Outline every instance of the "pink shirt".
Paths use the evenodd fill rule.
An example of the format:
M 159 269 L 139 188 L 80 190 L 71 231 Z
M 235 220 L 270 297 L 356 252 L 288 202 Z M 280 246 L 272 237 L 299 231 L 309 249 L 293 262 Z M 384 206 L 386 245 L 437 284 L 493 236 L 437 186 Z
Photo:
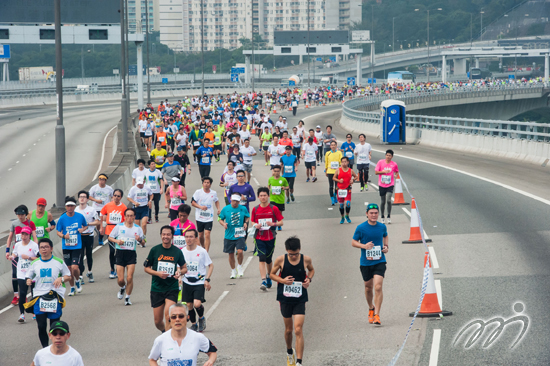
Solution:
M 170 209 L 174 210 L 178 210 L 179 206 L 180 206 L 184 203 L 183 198 L 183 191 L 182 186 L 179 186 L 179 187 L 177 192 L 173 191 L 173 186 L 169 186 L 169 197 L 171 198 L 170 203 Z M 179 200 L 179 205 L 178 202 L 178 198 Z
M 377 176 L 379 177 L 379 186 L 385 188 L 389 187 L 394 186 L 394 173 L 399 172 L 397 164 L 392 160 L 388 165 L 385 161 L 385 159 L 378 161 L 374 171 L 385 171 L 388 173 Z
M 181 235 L 183 236 L 187 230 L 190 230 L 195 229 L 196 231 L 196 227 L 194 223 L 188 219 L 183 225 L 180 221 L 179 218 L 174 220 L 170 223 L 170 226 L 174 227 L 175 231 L 175 235 Z

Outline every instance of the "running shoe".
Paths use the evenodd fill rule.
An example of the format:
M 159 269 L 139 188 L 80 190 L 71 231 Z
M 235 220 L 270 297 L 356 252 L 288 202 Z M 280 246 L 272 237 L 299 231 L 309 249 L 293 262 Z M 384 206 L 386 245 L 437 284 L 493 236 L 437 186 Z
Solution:
M 98 246 L 103 246 L 104 244 L 105 243 L 101 240 L 99 241 L 98 242 Z
M 244 252 L 247 252 L 248 247 L 247 247 L 246 243 L 245 245 Z
M 198 325 L 199 324 L 195 323 L 191 325 L 190 329 L 196 332 L 198 331 Z
M 344 217 L 342 217 L 340 223 L 340 224 L 344 224 L 345 220 Z
M 369 309 L 368 316 L 368 320 L 369 324 L 373 324 L 374 318 L 374 313 L 375 309 L 373 308 L 374 309 Z
M 287 198 L 286 204 L 290 204 L 290 198 L 291 197 Z
M 126 297 L 125 300 L 125 306 L 131 306 L 132 304 L 129 297 Z
M 79 294 L 80 293 L 82 292 L 82 288 L 80 280 L 77 280 L 76 282 L 75 280 L 76 290 Z
M 119 300 L 122 300 L 124 298 L 125 288 L 124 286 L 123 288 L 119 288 L 121 289 L 117 292 L 117 296 Z
M 237 273 L 236 269 L 232 269 L 230 277 L 230 279 L 235 279 L 237 275 Z
M 74 287 L 71 287 L 70 292 L 68 296 L 75 296 L 75 294 L 76 292 Z
M 280 226 L 278 226 L 277 229 L 277 231 L 282 231 L 282 227 Z
M 237 268 L 237 273 L 239 278 L 242 278 L 244 274 L 244 271 L 241 265 L 240 264 Z
M 88 272 L 87 275 L 89 283 L 93 283 L 95 282 L 94 279 L 92 272 Z
M 15 295 L 11 302 L 12 305 L 17 305 L 19 301 L 19 296 L 17 295 Z
M 117 278 L 116 273 L 114 270 L 112 271 L 110 271 L 110 273 L 109 278 L 111 279 L 115 279 Z
M 381 325 L 381 321 L 379 315 L 374 315 L 373 324 L 377 325 Z
M 385 223 L 385 219 L 383 217 L 381 220 L 381 223 Z
M 312 182 L 316 182 L 317 181 L 317 177 L 313 177 Z
M 368 191 L 369 189 L 368 184 L 366 184 L 365 187 L 365 191 Z
M 310 178 L 307 178 L 306 182 L 310 182 Z
M 335 198 L 332 196 L 331 197 L 331 205 L 334 206 L 336 202 Z
M 203 332 L 206 328 L 206 320 L 204 316 L 201 318 L 199 318 L 198 323 L 198 332 Z
M 296 362 L 295 351 L 293 348 L 293 352 L 294 353 L 290 354 L 287 353 L 287 366 L 296 366 Z
M 267 162 L 266 161 L 265 166 L 268 166 L 270 164 Z
M 348 223 L 351 223 L 351 219 L 350 218 L 347 214 L 345 217 L 345 218 Z
M 295 200 L 295 198 L 293 194 L 290 194 L 291 201 L 294 202 Z
M 155 222 L 158 223 L 159 221 L 159 219 L 157 215 L 155 218 Z
M 85 283 L 83 277 L 84 276 L 80 276 L 79 278 L 81 285 L 84 285 Z
M 391 218 L 389 217 L 387 217 L 387 224 L 391 224 Z
M 150 218 L 147 222 L 147 224 L 152 224 L 152 220 Z
M 20 316 L 18 320 L 19 323 L 24 323 L 25 321 L 25 316 L 24 314 L 20 314 Z
M 33 315 L 33 320 L 36 320 L 36 315 Z
M 364 189 L 364 186 L 361 186 L 360 191 L 361 193 Z
M 298 362 L 297 361 L 296 366 L 302 366 L 302 363 Z
M 263 280 L 260 286 L 260 288 L 262 291 L 266 291 L 267 287 L 267 281 L 265 280 Z

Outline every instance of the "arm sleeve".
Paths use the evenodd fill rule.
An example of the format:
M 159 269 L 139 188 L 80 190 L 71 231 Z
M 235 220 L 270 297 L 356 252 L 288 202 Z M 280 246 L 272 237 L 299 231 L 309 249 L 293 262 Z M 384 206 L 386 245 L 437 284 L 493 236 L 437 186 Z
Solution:
M 66 264 L 63 261 L 62 265 L 62 269 L 61 274 L 63 276 L 67 276 L 71 275 L 71 272 Z
M 199 334 L 200 338 L 200 345 L 199 350 L 204 353 L 217 352 L 217 348 L 213 345 L 211 341 L 202 334 Z
M 361 236 L 362 236 L 360 231 L 359 231 L 357 227 L 356 229 L 353 236 L 353 240 L 360 241 L 361 241 Z
M 251 202 L 256 200 L 256 198 L 254 190 L 251 186 L 249 190 L 250 192 L 248 202 Z
M 276 217 L 277 221 L 280 221 L 284 219 L 284 218 L 279 209 L 277 208 L 279 207 L 273 206 L 274 214 L 275 214 L 275 219 Z
M 186 263 L 185 258 L 183 254 L 183 252 L 179 251 L 179 256 L 178 263 L 177 261 L 178 266 L 183 267 Z
M 161 350 L 161 341 L 159 340 L 160 336 L 155 339 L 154 344 L 152 348 L 148 357 L 150 359 L 157 360 L 160 358 Z
M 112 238 L 116 239 L 118 235 L 119 229 L 118 230 L 118 225 L 116 225 L 112 230 L 110 234 L 109 235 L 110 238 Z

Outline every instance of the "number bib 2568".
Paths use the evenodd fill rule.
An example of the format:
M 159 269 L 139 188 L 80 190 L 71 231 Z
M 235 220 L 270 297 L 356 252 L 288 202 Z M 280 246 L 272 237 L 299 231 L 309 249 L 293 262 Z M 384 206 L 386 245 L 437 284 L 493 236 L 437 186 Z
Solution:
M 283 292 L 284 297 L 289 297 L 298 298 L 302 296 L 302 282 L 295 282 L 291 285 L 284 285 Z
M 157 271 L 161 272 L 165 272 L 169 274 L 169 276 L 171 276 L 175 274 L 175 264 L 170 262 L 160 261 L 159 261 L 157 265 Z
M 58 300 L 54 298 L 55 299 L 49 300 L 45 300 L 42 298 L 40 298 L 39 303 L 39 308 L 41 312 L 49 313 L 53 313 L 57 312 L 57 310 Z
M 374 246 L 372 249 L 368 250 L 366 250 L 366 254 L 367 260 L 380 260 L 381 258 L 382 253 L 381 248 L 380 246 Z

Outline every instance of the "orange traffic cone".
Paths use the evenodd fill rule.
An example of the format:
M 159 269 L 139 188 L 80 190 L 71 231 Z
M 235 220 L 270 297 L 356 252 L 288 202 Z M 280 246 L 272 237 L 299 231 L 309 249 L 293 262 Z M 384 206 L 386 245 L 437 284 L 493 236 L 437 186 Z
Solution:
M 405 202 L 403 192 L 402 185 L 399 173 L 397 173 L 397 175 L 395 183 L 395 196 L 394 200 L 392 204 L 395 205 L 409 205 L 409 203 Z
M 410 237 L 408 241 L 402 241 L 403 244 L 422 243 L 422 239 L 417 212 L 415 201 L 414 197 L 412 200 L 411 211 Z M 431 242 L 431 239 L 426 238 L 425 241 L 427 242 Z
M 438 300 L 433 274 L 430 257 L 428 252 L 425 253 L 424 268 L 429 272 L 424 297 L 420 309 L 417 316 L 420 317 L 433 317 L 446 316 L 453 315 L 451 311 L 442 310 Z M 411 312 L 409 316 L 413 317 L 416 312 Z M 413 202 L 414 205 L 414 199 Z
M 305 107 L 307 110 L 309 108 L 309 104 L 306 104 Z
M 292 107 L 289 107 L 288 111 L 293 111 Z
M 275 106 L 272 111 L 272 113 L 276 114 L 277 112 Z

